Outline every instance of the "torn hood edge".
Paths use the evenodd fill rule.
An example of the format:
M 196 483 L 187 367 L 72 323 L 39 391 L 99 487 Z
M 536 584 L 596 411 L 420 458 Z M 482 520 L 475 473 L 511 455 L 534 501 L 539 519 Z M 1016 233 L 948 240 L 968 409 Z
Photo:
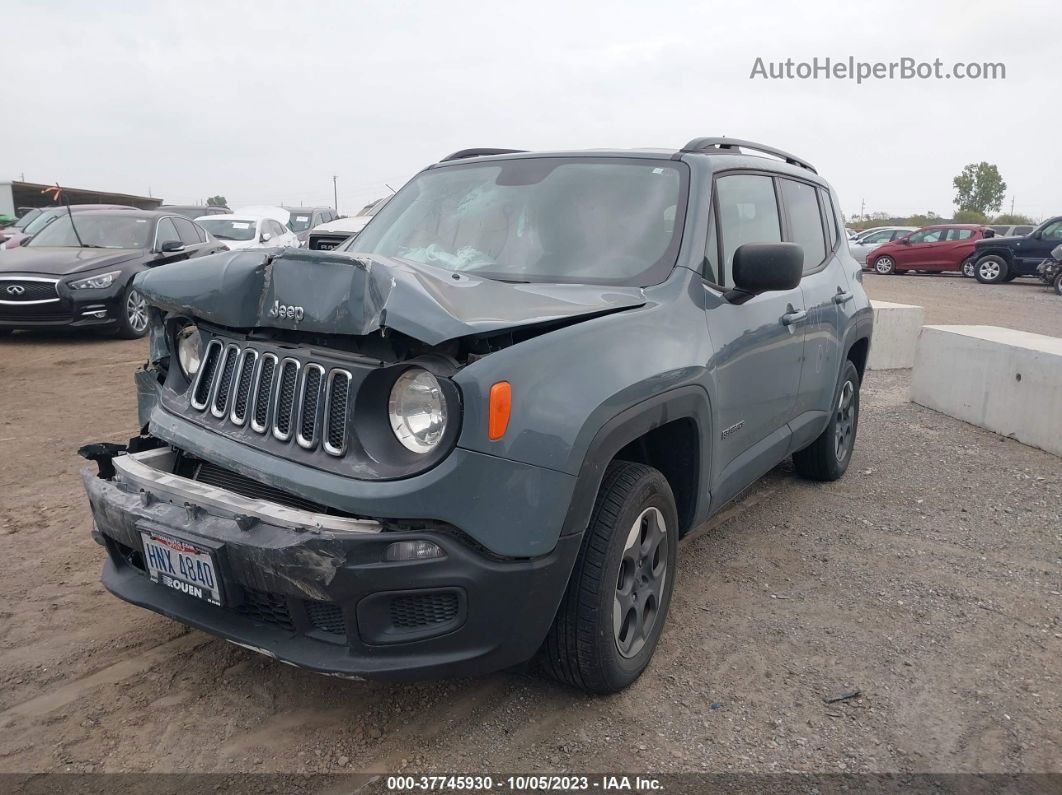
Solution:
M 136 288 L 155 306 L 225 326 L 246 329 L 264 327 L 343 335 L 366 335 L 388 327 L 431 346 L 461 337 L 638 307 L 648 303 L 641 287 L 538 283 L 532 284 L 506 283 L 425 265 L 414 265 L 387 258 L 290 249 L 265 250 L 237 250 L 160 266 L 136 276 Z

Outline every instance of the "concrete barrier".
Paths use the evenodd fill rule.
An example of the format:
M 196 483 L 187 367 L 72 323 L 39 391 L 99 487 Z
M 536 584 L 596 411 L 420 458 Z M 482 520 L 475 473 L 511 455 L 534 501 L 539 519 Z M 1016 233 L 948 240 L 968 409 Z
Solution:
M 919 339 L 912 380 L 911 399 L 916 403 L 1053 453 L 1062 456 L 1062 338 L 990 326 L 931 326 L 924 326 Z
M 920 331 L 924 321 L 924 309 L 920 306 L 901 304 L 879 301 L 871 301 L 874 314 L 874 332 L 867 369 L 878 370 L 910 368 L 914 366 L 916 345 Z

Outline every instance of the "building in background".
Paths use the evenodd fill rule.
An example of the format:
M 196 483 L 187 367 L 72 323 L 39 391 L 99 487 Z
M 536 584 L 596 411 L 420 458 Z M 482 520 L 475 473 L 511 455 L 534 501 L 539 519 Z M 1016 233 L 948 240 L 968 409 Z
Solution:
M 55 186 L 50 185 L 16 181 L 0 182 L 0 215 L 19 216 L 29 208 L 52 206 L 56 204 L 51 194 L 41 192 Z M 106 204 L 125 205 L 147 210 L 157 209 L 162 203 L 162 199 L 111 192 L 73 188 L 62 186 L 64 195 L 71 204 Z

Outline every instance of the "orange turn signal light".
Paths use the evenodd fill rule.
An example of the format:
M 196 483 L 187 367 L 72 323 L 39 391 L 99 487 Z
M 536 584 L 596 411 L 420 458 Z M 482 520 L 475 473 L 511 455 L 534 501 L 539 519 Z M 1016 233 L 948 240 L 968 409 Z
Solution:
M 510 416 L 512 399 L 511 386 L 509 382 L 503 381 L 492 385 L 489 396 L 489 407 L 488 434 L 490 440 L 498 440 L 505 434 Z

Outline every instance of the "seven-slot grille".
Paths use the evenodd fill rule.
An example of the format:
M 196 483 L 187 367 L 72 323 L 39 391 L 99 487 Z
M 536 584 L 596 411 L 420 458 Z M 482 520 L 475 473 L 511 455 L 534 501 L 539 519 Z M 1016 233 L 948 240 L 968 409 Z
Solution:
M 246 425 L 259 434 L 271 433 L 278 440 L 286 442 L 294 437 L 298 445 L 306 449 L 314 449 L 320 444 L 329 455 L 340 456 L 346 453 L 350 406 L 352 373 L 340 368 L 329 369 L 312 362 L 304 365 L 294 358 L 279 358 L 273 353 L 262 353 L 252 347 L 242 348 L 213 339 L 207 345 L 199 372 L 191 390 L 191 406 L 200 411 L 208 409 L 213 416 L 240 426 Z

